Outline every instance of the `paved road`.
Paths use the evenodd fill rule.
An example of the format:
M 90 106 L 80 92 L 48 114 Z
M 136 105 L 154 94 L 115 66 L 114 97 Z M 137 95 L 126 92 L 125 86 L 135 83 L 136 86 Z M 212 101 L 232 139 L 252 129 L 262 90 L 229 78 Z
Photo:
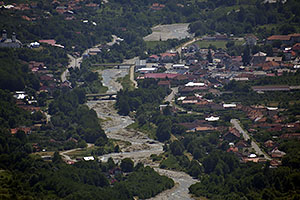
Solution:
M 170 103 L 170 105 L 172 105 L 172 101 L 177 93 L 178 93 L 178 87 L 171 88 L 172 92 L 165 98 L 165 101 Z
M 176 49 L 176 50 L 179 54 L 180 56 L 181 54 L 182 48 L 187 46 L 201 39 L 199 38 L 193 38 L 193 39 L 185 43 Z
M 245 140 L 249 140 L 250 138 L 250 137 L 246 131 L 240 126 L 239 121 L 240 120 L 235 119 L 231 119 L 231 122 L 234 127 L 241 133 L 242 133 L 243 136 Z M 257 155 L 264 155 L 265 158 L 269 160 L 271 160 L 271 158 L 261 150 L 259 146 L 253 141 L 252 140 L 251 145 L 252 147 L 255 151 Z
M 69 161 L 78 162 L 74 159 L 71 159 L 69 155 L 66 154 L 68 154 L 75 151 L 83 149 L 84 148 L 74 148 L 76 149 L 72 149 L 68 150 L 59 152 L 59 153 L 62 157 L 64 160 Z M 87 142 L 87 147 L 89 148 L 93 146 L 94 146 L 94 144 L 88 143 Z

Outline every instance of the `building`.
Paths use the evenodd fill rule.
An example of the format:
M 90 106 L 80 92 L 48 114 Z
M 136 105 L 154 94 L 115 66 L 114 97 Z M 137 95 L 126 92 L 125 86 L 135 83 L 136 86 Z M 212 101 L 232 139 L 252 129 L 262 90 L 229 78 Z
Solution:
M 286 85 L 270 85 L 268 86 L 253 86 L 252 89 L 257 92 L 273 91 L 289 91 L 290 89 L 290 87 Z
M 295 34 L 283 35 L 273 35 L 267 38 L 267 44 L 271 44 L 276 41 L 280 41 L 283 43 L 281 44 L 292 45 L 294 43 L 300 42 L 300 34 L 298 33 L 293 33 Z
M 16 38 L 16 34 L 13 32 L 11 40 L 10 38 L 7 38 L 7 34 L 6 30 L 3 30 L 2 35 L 2 37 L 0 43 L 0 47 L 3 48 L 3 47 L 10 48 L 20 48 L 22 47 L 22 43 L 18 40 Z
M 246 44 L 250 46 L 253 46 L 257 44 L 258 39 L 255 35 L 251 34 L 245 36 Z
M 135 70 L 137 70 L 141 68 L 146 68 L 146 60 L 137 60 L 135 63 Z

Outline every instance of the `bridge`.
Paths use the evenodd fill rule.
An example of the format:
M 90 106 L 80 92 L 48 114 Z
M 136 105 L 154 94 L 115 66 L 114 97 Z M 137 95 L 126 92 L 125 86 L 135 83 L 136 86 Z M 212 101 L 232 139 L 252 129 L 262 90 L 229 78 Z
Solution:
M 116 100 L 117 96 L 117 93 L 98 93 L 96 94 L 86 94 L 87 99 L 90 100 Z
M 130 67 L 135 65 L 136 64 L 132 64 L 116 63 L 102 63 L 98 64 L 92 64 L 92 66 L 98 66 L 111 67 L 119 69 L 129 69 Z

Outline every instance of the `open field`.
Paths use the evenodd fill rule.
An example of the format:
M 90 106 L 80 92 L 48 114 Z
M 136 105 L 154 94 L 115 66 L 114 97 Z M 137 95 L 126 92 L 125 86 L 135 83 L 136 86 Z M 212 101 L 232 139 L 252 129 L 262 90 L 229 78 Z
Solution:
M 215 46 L 218 50 L 218 48 L 226 49 L 226 43 L 229 41 L 221 40 L 216 41 L 206 40 L 200 40 L 198 41 L 197 41 L 193 44 L 197 44 L 199 47 L 200 48 L 207 48 L 211 45 Z M 235 45 L 242 45 L 244 43 L 244 39 L 243 41 L 234 41 L 235 43 Z
M 158 25 L 152 28 L 152 34 L 148 35 L 145 37 L 144 38 L 145 41 L 165 41 L 169 39 L 183 39 L 187 37 L 192 37 L 193 35 L 189 33 L 188 32 L 188 28 L 189 24 L 187 23 L 182 23 L 180 24 L 174 24 L 162 25 Z

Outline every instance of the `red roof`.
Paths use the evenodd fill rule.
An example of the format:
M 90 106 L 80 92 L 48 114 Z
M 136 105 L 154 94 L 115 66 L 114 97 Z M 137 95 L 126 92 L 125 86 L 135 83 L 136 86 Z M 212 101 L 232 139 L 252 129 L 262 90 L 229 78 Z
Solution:
M 48 39 L 50 40 L 39 40 L 39 43 L 46 43 L 50 45 L 55 45 L 56 43 L 57 42 L 53 39 Z
M 25 133 L 26 134 L 30 132 L 31 130 L 31 128 L 29 127 L 19 127 L 17 128 L 11 129 L 11 134 L 16 134 L 20 129 L 20 131 L 24 131 Z
M 151 58 L 158 59 L 160 57 L 156 55 L 152 55 L 148 57 Z
M 175 78 L 175 77 L 179 75 L 177 74 L 161 73 L 148 73 L 147 75 L 146 73 L 144 77 L 147 78 L 162 79 L 168 78 L 171 79 Z
M 159 55 L 161 55 L 161 57 L 173 57 L 177 55 L 176 53 L 163 53 Z

